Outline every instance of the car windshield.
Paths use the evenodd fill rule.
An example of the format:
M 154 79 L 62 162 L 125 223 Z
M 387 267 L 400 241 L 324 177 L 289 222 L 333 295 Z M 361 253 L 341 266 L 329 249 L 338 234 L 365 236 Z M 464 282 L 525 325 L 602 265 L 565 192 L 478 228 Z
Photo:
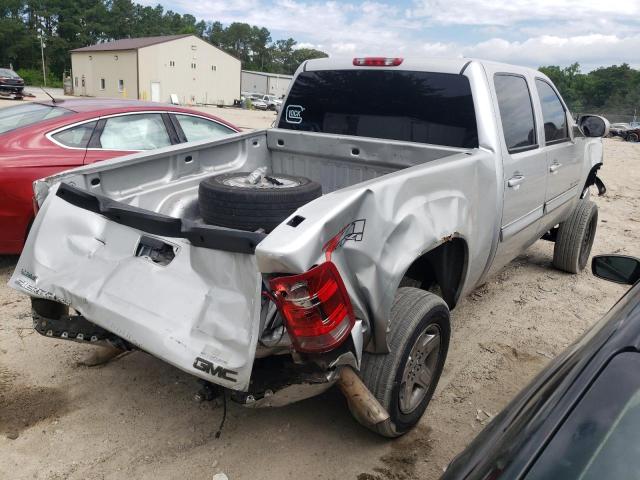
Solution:
M 540 480 L 554 478 L 572 478 L 584 480 L 597 480 L 605 478 L 624 479 L 638 478 L 640 470 L 640 445 L 637 439 L 640 428 L 640 354 L 636 352 L 624 352 L 615 356 L 596 380 L 562 427 L 548 445 L 527 475 L 525 480 Z
M 15 72 L 9 69 L 1 68 L 0 69 L 0 77 L 4 77 L 16 79 L 21 78 Z
M 73 112 L 58 106 L 52 106 L 33 103 L 0 109 L 0 134 L 1 134 L 23 127 L 35 124 L 42 121 L 73 113 Z
M 469 80 L 464 75 L 417 71 L 364 69 L 352 70 L 307 71 L 298 75 L 288 95 L 279 124 L 279 128 L 358 136 L 468 148 L 478 147 L 478 139 L 475 112 Z

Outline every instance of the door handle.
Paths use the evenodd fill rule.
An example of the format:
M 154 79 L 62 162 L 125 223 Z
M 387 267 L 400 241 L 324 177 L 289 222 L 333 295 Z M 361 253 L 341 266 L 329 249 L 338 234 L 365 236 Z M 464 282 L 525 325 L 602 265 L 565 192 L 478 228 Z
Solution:
M 554 162 L 554 163 L 550 165 L 549 170 L 552 173 L 554 173 L 558 171 L 558 169 L 563 165 L 557 162 Z
M 524 182 L 525 178 L 525 176 L 521 175 L 514 175 L 514 176 L 509 179 L 508 179 L 507 183 L 508 187 L 510 187 L 516 189 L 518 188 L 520 184 Z

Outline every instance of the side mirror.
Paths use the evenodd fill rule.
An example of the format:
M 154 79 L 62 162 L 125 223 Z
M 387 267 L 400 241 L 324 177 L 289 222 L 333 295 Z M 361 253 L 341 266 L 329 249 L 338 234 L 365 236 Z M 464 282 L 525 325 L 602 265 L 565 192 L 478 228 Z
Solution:
M 640 279 L 640 259 L 634 257 L 621 255 L 600 255 L 592 257 L 592 273 L 596 276 L 603 279 L 618 283 L 632 285 Z
M 608 134 L 610 125 L 607 119 L 603 117 L 595 115 L 583 115 L 578 118 L 577 122 L 579 130 L 587 137 L 606 137 Z

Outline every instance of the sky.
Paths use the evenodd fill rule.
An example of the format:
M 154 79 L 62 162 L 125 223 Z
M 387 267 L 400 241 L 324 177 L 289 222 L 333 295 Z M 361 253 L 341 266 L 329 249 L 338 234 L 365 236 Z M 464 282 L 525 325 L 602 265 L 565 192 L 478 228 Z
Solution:
M 299 42 L 299 46 L 319 49 L 335 57 L 348 57 L 369 55 L 415 57 L 474 57 L 536 67 L 543 65 L 569 65 L 577 60 L 584 71 L 625 62 L 640 69 L 640 0 L 625 0 L 621 2 L 608 2 L 604 0 L 409 0 L 391 1 L 347 0 L 339 1 L 307 0 L 200 0 L 196 2 L 185 0 L 142 0 L 142 4 L 153 5 L 158 3 L 181 14 L 188 13 L 207 21 L 219 21 L 226 25 L 233 22 L 243 22 L 268 28 L 274 40 L 291 37 Z

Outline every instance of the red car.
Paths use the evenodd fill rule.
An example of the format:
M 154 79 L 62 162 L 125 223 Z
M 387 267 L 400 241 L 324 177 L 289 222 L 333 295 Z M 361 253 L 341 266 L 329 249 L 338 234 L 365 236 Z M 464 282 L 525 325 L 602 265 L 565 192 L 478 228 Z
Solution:
M 81 99 L 31 103 L 0 109 L 0 254 L 20 254 L 34 216 L 32 181 L 72 168 L 144 150 L 154 149 L 184 142 L 202 140 L 239 132 L 238 128 L 214 116 L 183 108 L 148 102 L 107 99 Z

